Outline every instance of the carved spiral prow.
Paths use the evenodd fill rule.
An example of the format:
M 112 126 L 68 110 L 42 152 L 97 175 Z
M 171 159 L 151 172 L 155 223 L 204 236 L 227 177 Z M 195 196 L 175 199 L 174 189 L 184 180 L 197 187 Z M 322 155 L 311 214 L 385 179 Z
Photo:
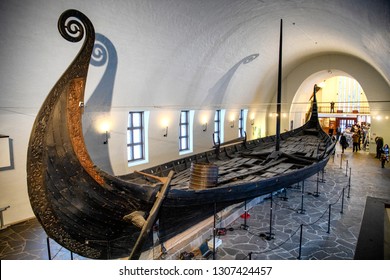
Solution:
M 88 18 L 81 12 L 76 10 L 71 9 L 62 13 L 58 21 L 58 29 L 63 38 L 71 42 L 79 42 L 84 36 L 85 31 L 88 34 L 94 33 L 94 29 L 92 24 Z
M 95 40 L 95 31 L 93 26 L 90 20 L 84 14 L 77 10 L 69 9 L 62 13 L 59 19 L 57 24 L 59 32 L 64 39 L 71 42 L 80 42 L 84 37 L 85 39 L 83 45 L 75 59 L 70 66 L 68 70 L 71 69 L 76 63 L 76 68 L 69 73 L 76 74 L 75 77 L 82 77 L 86 78 L 88 70 L 89 63 Z M 81 72 L 77 71 L 78 67 Z

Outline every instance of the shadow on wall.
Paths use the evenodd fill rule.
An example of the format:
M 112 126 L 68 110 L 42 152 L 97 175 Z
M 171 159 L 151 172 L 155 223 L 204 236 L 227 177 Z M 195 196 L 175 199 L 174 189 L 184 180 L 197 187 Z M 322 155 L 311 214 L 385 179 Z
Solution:
M 222 102 L 226 93 L 226 91 L 231 80 L 240 65 L 249 63 L 256 59 L 259 55 L 260 54 L 253 54 L 244 58 L 237 63 L 221 77 L 218 81 L 208 92 L 208 94 L 205 99 L 202 103 L 202 107 L 205 107 L 222 104 Z
M 111 163 L 109 157 L 109 151 L 107 143 L 109 135 L 109 127 L 110 113 L 112 101 L 114 83 L 117 69 L 117 53 L 115 48 L 111 41 L 108 38 L 101 34 L 97 33 L 96 36 L 94 48 L 92 54 L 90 64 L 97 67 L 107 66 L 98 85 L 85 105 L 83 121 L 83 131 L 86 145 L 92 160 L 99 168 L 109 173 L 113 174 Z

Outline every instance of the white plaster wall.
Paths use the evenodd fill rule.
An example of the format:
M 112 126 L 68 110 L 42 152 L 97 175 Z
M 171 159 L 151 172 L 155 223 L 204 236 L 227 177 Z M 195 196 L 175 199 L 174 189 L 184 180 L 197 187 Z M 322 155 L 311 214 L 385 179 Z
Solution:
M 194 137 L 194 153 L 210 148 L 212 144 L 214 109 L 226 109 L 227 118 L 232 114 L 237 115 L 239 109 L 249 109 L 249 116 L 254 112 L 254 125 L 247 124 L 248 138 L 254 137 L 253 128 L 261 128 L 261 136 L 272 133 L 266 126 L 275 127 L 267 123 L 268 107 L 274 97 L 278 36 L 279 18 L 285 15 L 289 31 L 295 34 L 288 41 L 290 58 L 285 62 L 293 69 L 283 83 L 283 110 L 287 110 L 300 84 L 311 74 L 327 68 L 327 56 L 312 60 L 299 67 L 300 59 L 319 50 L 311 41 L 301 49 L 299 43 L 305 41 L 310 30 L 302 31 L 291 23 L 305 15 L 308 24 L 313 17 L 317 23 L 323 22 L 300 7 L 301 1 L 274 1 L 267 3 L 256 1 L 245 1 L 238 3 L 232 0 L 199 1 L 185 0 L 136 0 L 132 1 L 80 0 L 1 0 L 0 5 L 0 65 L 0 134 L 9 135 L 13 142 L 14 169 L 0 172 L 0 206 L 12 205 L 4 214 L 6 224 L 17 222 L 33 216 L 28 200 L 26 180 L 26 161 L 28 141 L 34 119 L 47 94 L 77 53 L 81 44 L 66 42 L 57 31 L 57 19 L 64 10 L 71 8 L 80 10 L 88 16 L 94 24 L 96 32 L 104 35 L 112 42 L 118 57 L 114 82 L 112 86 L 112 101 L 108 115 L 111 123 L 109 143 L 104 147 L 100 139 L 91 148 L 93 158 L 104 160 L 100 152 L 107 147 L 113 174 L 124 174 L 136 168 L 127 166 L 126 133 L 128 112 L 132 110 L 150 110 L 150 162 L 139 169 L 175 158 L 178 154 L 177 133 L 179 113 L 181 109 L 195 110 Z M 332 63 L 347 71 L 354 67 L 370 67 L 367 71 L 355 69 L 355 77 L 365 89 L 368 98 L 382 100 L 389 95 L 388 85 L 377 75 L 367 63 L 344 59 L 345 65 L 332 59 Z M 106 69 L 91 66 L 87 82 L 86 103 L 98 85 Z M 226 141 L 237 136 L 237 120 L 233 130 L 226 119 L 224 125 Z M 378 43 L 374 58 L 381 57 L 380 46 L 387 31 L 378 30 Z M 160 119 L 169 117 L 169 137 L 163 137 Z M 332 29 L 328 28 L 327 41 L 319 51 L 326 51 L 331 45 Z M 201 126 L 205 114 L 209 129 L 204 133 Z M 380 25 L 380 20 L 367 25 L 366 29 Z M 380 63 L 376 67 L 385 72 L 389 67 Z M 328 3 L 324 3 L 326 11 L 330 11 L 335 7 Z M 369 56 L 355 46 L 351 51 Z M 373 127 L 379 131 L 382 125 L 373 121 Z M 338 19 L 345 15 L 344 10 L 338 10 Z M 282 122 L 282 129 L 289 128 L 288 124 Z M 378 105 L 375 109 L 381 112 L 385 110 Z M 311 10 L 312 4 L 310 0 L 307 5 Z M 324 21 L 330 13 L 324 13 Z M 383 18 L 383 14 L 378 15 L 379 20 Z M 344 50 L 348 44 L 341 44 Z

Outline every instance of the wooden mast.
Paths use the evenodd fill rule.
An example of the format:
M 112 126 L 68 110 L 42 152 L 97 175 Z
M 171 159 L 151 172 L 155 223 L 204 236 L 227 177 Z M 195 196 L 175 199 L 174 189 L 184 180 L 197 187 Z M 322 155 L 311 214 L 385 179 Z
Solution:
M 282 87 L 281 89 L 282 77 L 282 45 L 283 25 L 283 21 L 281 18 L 280 25 L 280 34 L 279 55 L 279 60 L 278 79 L 278 83 L 277 102 L 277 106 L 276 127 L 276 151 L 280 151 L 280 130 L 281 110 L 281 95 Z

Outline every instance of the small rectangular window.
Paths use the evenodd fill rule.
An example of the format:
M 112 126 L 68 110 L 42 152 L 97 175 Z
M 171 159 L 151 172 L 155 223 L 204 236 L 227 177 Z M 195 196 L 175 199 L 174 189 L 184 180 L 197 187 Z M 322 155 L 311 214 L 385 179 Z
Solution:
M 244 137 L 244 110 L 242 109 L 240 110 L 239 121 L 239 129 L 238 133 L 239 135 L 237 136 L 241 137 Z
M 214 120 L 214 143 L 217 144 L 221 142 L 221 110 L 216 110 Z
M 246 128 L 248 112 L 248 109 L 241 109 L 239 114 L 239 118 L 238 125 L 239 126 L 238 133 L 238 137 L 245 137 L 246 135 Z
M 128 162 L 132 162 L 145 159 L 145 145 L 144 116 L 144 112 L 129 112 L 129 121 L 127 135 Z
M 190 120 L 189 116 L 190 112 L 187 110 L 183 111 L 181 111 L 180 120 L 180 125 L 179 123 L 180 128 L 179 133 L 179 150 L 182 151 L 186 151 L 190 149 L 190 132 L 189 134 L 190 128 L 190 124 L 189 120 Z

